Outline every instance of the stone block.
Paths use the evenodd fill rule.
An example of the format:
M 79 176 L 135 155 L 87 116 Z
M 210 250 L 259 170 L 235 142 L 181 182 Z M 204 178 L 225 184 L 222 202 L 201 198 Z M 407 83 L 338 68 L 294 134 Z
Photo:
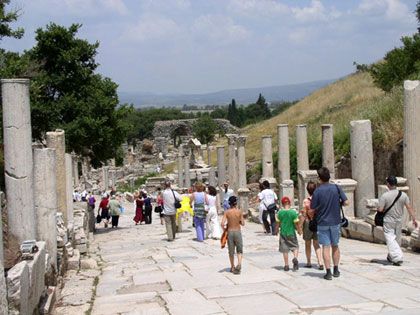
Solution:
M 29 305 L 29 309 L 31 312 L 38 306 L 39 302 L 44 290 L 45 284 L 45 262 L 46 242 L 36 242 L 39 249 L 37 253 L 34 255 L 34 259 L 28 262 L 30 277 L 29 299 L 28 303 Z
M 406 248 L 408 248 L 410 245 L 410 241 L 411 237 L 404 235 L 402 235 L 401 240 L 401 247 Z
M 96 260 L 89 258 L 91 259 L 82 259 L 81 262 L 81 269 L 97 269 L 98 267 Z
M 127 201 L 130 202 L 134 202 L 134 198 L 133 194 L 129 193 L 130 192 L 125 192 L 125 194 L 124 194 Z
M 410 242 L 410 247 L 415 251 L 420 251 L 420 235 L 419 228 L 417 228 L 411 233 Z
M 56 300 L 56 294 L 57 290 L 55 286 L 51 287 L 50 285 L 46 291 L 48 297 L 43 309 L 45 315 L 46 314 L 51 314 L 52 311 Z
M 73 257 L 74 253 L 74 249 L 71 243 L 69 241 L 67 244 L 66 242 L 65 249 L 67 253 L 68 257 Z
M 4 277 L 2 260 L 0 260 L 0 272 L 1 270 L 0 277 L 0 314 L 7 314 L 8 310 L 7 297 L 6 280 Z
M 385 237 L 384 235 L 383 228 L 381 227 L 376 227 L 376 225 L 373 229 L 373 232 L 374 242 L 379 243 L 386 243 Z
M 9 311 L 16 311 L 20 314 L 29 314 L 33 313 L 29 311 L 29 288 L 30 286 L 29 269 L 28 265 L 26 261 L 22 261 L 14 266 L 8 271 L 7 278 L 7 295 L 9 307 Z
M 76 270 L 76 271 L 80 269 L 80 253 L 78 249 L 75 249 L 74 251 L 74 255 L 68 259 L 68 269 L 71 270 Z

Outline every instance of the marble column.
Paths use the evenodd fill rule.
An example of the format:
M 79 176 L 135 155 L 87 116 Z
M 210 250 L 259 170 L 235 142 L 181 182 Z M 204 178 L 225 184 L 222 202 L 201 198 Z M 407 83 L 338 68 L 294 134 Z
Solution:
M 263 181 L 267 180 L 270 184 L 271 188 L 275 188 L 276 185 L 277 187 L 277 183 L 274 177 L 273 163 L 272 144 L 272 137 L 271 135 L 262 136 L 262 176 L 261 181 Z
M 77 155 L 73 153 L 72 155 L 73 165 L 73 177 L 74 181 L 73 183 L 75 187 L 78 187 L 79 185 L 79 176 L 78 163 L 78 159 Z
M 210 167 L 209 172 L 209 177 L 208 181 L 210 186 L 217 187 L 216 178 L 215 169 L 214 167 Z
M 71 154 L 66 153 L 65 155 L 66 177 L 66 186 L 67 194 L 66 198 L 67 202 L 67 215 L 69 224 L 73 224 L 74 222 L 73 198 L 72 174 L 72 165 L 73 163 Z M 69 228 L 69 232 L 73 230 L 73 228 Z
M 420 181 L 418 180 L 420 175 L 420 165 L 419 161 L 420 153 L 420 143 L 419 139 L 420 133 L 420 90 L 419 81 L 405 81 L 404 84 L 404 177 L 407 178 L 408 186 L 410 187 L 409 192 L 409 198 L 418 219 L 420 216 Z
M 277 124 L 278 136 L 278 162 L 279 182 L 281 183 L 285 180 L 290 180 L 290 164 L 289 135 L 288 124 Z
M 110 171 L 111 177 L 111 187 L 115 189 L 116 187 L 116 170 L 112 170 Z
M 228 140 L 228 160 L 229 158 L 228 171 L 229 185 L 236 193 L 237 189 L 237 186 L 235 174 L 236 162 L 236 156 L 235 149 L 236 139 L 238 135 L 236 134 L 227 134 L 226 136 Z
M 55 149 L 56 155 L 56 180 L 57 202 L 57 210 L 62 213 L 65 225 L 67 227 L 69 222 L 68 218 L 67 207 L 67 186 L 66 179 L 65 144 L 65 134 L 64 130 L 57 129 L 56 131 L 47 132 L 46 136 L 47 144 L 47 148 Z
M 303 200 L 309 197 L 309 195 L 306 189 L 307 184 L 311 181 L 316 183 L 318 178 L 317 171 L 313 170 L 299 170 L 298 172 L 298 176 L 299 180 L 298 181 L 299 185 L 298 188 L 299 206 L 298 210 L 303 209 Z
M 4 266 L 3 261 L 0 260 L 0 314 L 8 314 L 8 308 L 7 293 L 6 280 L 4 276 Z
M 187 151 L 188 152 L 184 152 L 184 173 L 185 183 L 184 188 L 189 189 L 191 188 L 190 168 L 189 152 Z
M 57 203 L 56 180 L 56 155 L 54 149 L 47 148 L 43 149 L 34 149 L 33 153 L 34 155 L 34 200 L 36 216 L 37 240 L 46 242 L 46 248 L 50 258 L 49 264 L 52 268 L 53 277 L 57 270 Z
M 3 235 L 2 224 L 0 224 L 0 262 L 2 262 L 4 267 L 4 257 L 3 240 Z M 3 207 L 1 203 L 0 206 L 0 217 L 2 218 Z M 4 270 L 0 268 L 0 272 Z
M 217 166 L 218 186 L 224 185 L 222 184 L 226 181 L 226 170 L 225 151 L 225 147 L 223 146 L 218 146 L 216 147 L 217 153 L 217 162 L 218 168 Z M 222 189 L 219 192 L 219 197 L 220 202 L 223 202 L 224 197 L 224 193 Z
M 352 178 L 357 181 L 357 185 L 355 193 L 355 217 L 365 217 L 365 215 L 369 213 L 367 206 L 367 199 L 371 199 L 375 198 L 374 175 L 373 155 L 372 136 L 371 121 L 369 120 L 350 121 L 351 151 L 351 156 Z
M 29 80 L 25 79 L 1 79 L 2 93 L 3 138 L 4 146 L 4 169 L 5 175 L 6 193 L 8 205 L 7 217 L 9 229 L 8 228 L 9 237 L 13 238 L 19 244 L 28 239 L 36 239 L 35 212 L 34 208 L 33 173 L 33 163 L 32 142 L 29 91 Z
M 247 186 L 246 168 L 246 164 L 245 145 L 247 138 L 247 136 L 240 136 L 237 138 L 238 154 L 238 184 L 239 208 L 246 214 L 248 213 L 249 195 L 249 190 Z
M 209 146 L 208 144 L 207 148 L 207 152 L 208 164 L 210 166 L 212 166 L 212 154 L 211 156 L 212 152 L 213 146 Z
M 307 132 L 306 125 L 297 125 L 296 128 L 296 141 L 297 163 L 297 170 L 309 170 L 308 144 L 307 143 Z
M 323 124 L 322 126 L 321 124 L 322 130 L 322 166 L 328 168 L 330 172 L 331 179 L 335 179 L 335 159 L 334 152 L 333 129 L 333 125 L 331 124 Z
M 134 177 L 130 177 L 129 179 L 130 185 L 130 189 L 132 193 L 134 190 L 135 183 L 134 182 Z
M 178 188 L 181 189 L 184 187 L 183 170 L 183 146 L 179 146 L 178 155 Z
M 109 168 L 108 166 L 104 166 L 102 167 L 103 177 L 103 190 L 108 190 L 109 188 L 109 179 L 108 172 Z

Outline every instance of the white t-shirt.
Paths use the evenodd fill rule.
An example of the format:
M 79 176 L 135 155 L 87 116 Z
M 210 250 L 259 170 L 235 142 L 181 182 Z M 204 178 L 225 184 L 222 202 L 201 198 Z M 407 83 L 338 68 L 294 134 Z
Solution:
M 271 189 L 264 189 L 263 191 L 258 194 L 259 198 L 264 207 L 264 210 L 266 210 L 269 205 L 275 203 L 276 200 L 278 199 L 276 193 Z
M 224 189 L 223 191 L 225 195 L 224 196 L 224 200 L 227 201 L 228 201 L 231 196 L 233 196 L 234 192 L 232 189 L 228 188 L 228 189 L 226 193 Z
M 209 208 L 214 207 L 216 207 L 216 196 L 213 196 L 208 194 L 207 196 L 208 198 L 209 204 Z
M 170 189 L 165 189 L 162 194 L 163 198 L 163 213 L 166 215 L 173 215 L 177 213 L 177 209 L 175 207 L 175 197 L 178 201 L 182 201 L 182 196 L 177 192 Z

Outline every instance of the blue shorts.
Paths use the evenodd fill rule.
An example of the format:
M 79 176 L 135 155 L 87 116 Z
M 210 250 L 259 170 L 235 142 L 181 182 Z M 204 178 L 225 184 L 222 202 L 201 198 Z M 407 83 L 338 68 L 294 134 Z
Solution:
M 318 226 L 318 232 L 317 230 L 319 244 L 327 246 L 331 245 L 338 246 L 341 233 L 341 224 L 337 224 L 339 225 L 329 226 Z

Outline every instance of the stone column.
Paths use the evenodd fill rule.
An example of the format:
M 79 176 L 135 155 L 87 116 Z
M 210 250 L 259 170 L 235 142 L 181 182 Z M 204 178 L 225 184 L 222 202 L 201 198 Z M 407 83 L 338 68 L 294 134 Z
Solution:
M 78 187 L 79 185 L 79 176 L 78 163 L 78 159 L 76 154 L 72 153 L 73 167 L 73 177 L 74 181 L 73 183 L 75 187 Z
M 299 183 L 298 191 L 299 197 L 299 206 L 298 210 L 304 209 L 303 208 L 303 200 L 309 197 L 309 195 L 306 189 L 307 184 L 311 181 L 316 183 L 317 181 L 318 176 L 317 171 L 313 170 L 300 170 L 298 171 Z
M 4 275 L 4 267 L 3 262 L 4 261 L 0 260 L 0 314 L 8 314 L 8 310 L 7 293 L 6 281 Z
M 179 146 L 178 155 L 178 188 L 180 189 L 184 187 L 183 172 L 183 145 Z
M 309 160 L 308 153 L 307 136 L 307 132 L 306 125 L 297 125 L 296 128 L 296 140 L 297 162 L 297 170 L 309 170 Z
M 62 213 L 64 222 L 67 228 L 69 222 L 68 218 L 67 207 L 67 192 L 66 175 L 65 152 L 65 134 L 64 130 L 57 129 L 56 131 L 47 132 L 46 136 L 47 144 L 47 148 L 55 149 L 56 155 L 56 180 L 57 202 L 57 211 Z
M 189 152 L 187 151 L 188 152 L 184 152 L 184 171 L 185 183 L 184 188 L 190 189 L 191 187 L 190 171 L 190 167 Z
M 237 138 L 238 154 L 238 184 L 239 190 L 238 188 L 239 202 L 239 208 L 246 214 L 248 213 L 249 195 L 249 190 L 247 186 L 246 167 L 245 144 L 248 136 L 240 136 Z
M 4 257 L 3 240 L 3 235 L 2 224 L 0 224 L 0 262 L 2 262 L 4 267 Z M 3 205 L 0 203 L 0 218 L 2 218 Z M 0 268 L 0 272 L 2 272 L 4 270 Z M 0 194 L 3 195 L 3 193 Z M 0 200 L 1 203 L 2 200 Z
M 218 182 L 218 186 L 223 185 L 224 182 L 226 182 L 226 170 L 225 151 L 225 147 L 223 146 L 218 146 L 216 147 L 217 151 L 217 163 L 218 167 L 217 168 Z M 224 192 L 219 190 L 220 202 L 223 202 L 224 196 Z
M 25 240 L 32 239 L 36 239 L 36 235 L 33 182 L 33 161 L 29 91 L 29 80 L 25 79 L 1 79 L 2 88 L 3 124 L 4 158 L 4 164 L 6 191 L 8 206 L 7 216 L 9 229 L 9 235 L 20 244 Z
M 294 184 L 293 180 L 288 179 L 290 180 L 285 179 L 280 185 L 280 194 L 279 198 L 280 200 L 284 197 L 289 197 L 292 202 L 292 206 L 294 206 Z
M 102 167 L 103 175 L 103 188 L 104 190 L 108 190 L 109 186 L 109 180 L 108 173 L 109 167 L 105 166 Z
M 66 171 L 66 175 L 67 203 L 67 215 L 69 224 L 73 225 L 74 221 L 73 201 L 73 197 L 72 176 L 72 165 L 73 163 L 71 154 L 66 153 L 65 156 Z M 73 230 L 73 228 L 69 228 L 69 232 Z
M 357 185 L 355 193 L 355 217 L 364 217 L 369 211 L 366 205 L 367 199 L 372 199 L 375 197 L 374 176 L 373 153 L 371 124 L 370 120 L 350 121 L 351 143 L 351 156 L 352 178 L 357 181 Z
M 290 180 L 290 163 L 289 140 L 289 133 L 287 124 L 277 124 L 278 136 L 278 162 L 279 182 L 281 183 L 285 180 Z
M 129 179 L 130 183 L 130 189 L 132 193 L 134 190 L 134 177 L 130 177 Z
M 262 172 L 263 172 L 262 176 L 261 181 L 267 180 L 270 184 L 271 188 L 275 188 L 276 185 L 277 187 L 277 183 L 274 177 L 273 165 L 272 148 L 272 136 L 270 135 L 265 135 L 267 136 L 262 136 Z
M 333 130 L 333 125 L 331 124 L 325 124 L 321 125 L 322 129 L 322 166 L 328 168 L 330 172 L 330 175 L 331 179 L 335 179 L 335 158 L 334 153 Z
M 418 219 L 420 216 L 420 183 L 418 179 L 420 175 L 420 166 L 419 162 L 420 152 L 420 143 L 419 139 L 420 131 L 420 90 L 419 81 L 407 81 L 404 82 L 404 177 L 407 178 L 408 186 L 410 187 L 409 192 L 409 198 Z
M 34 149 L 33 153 L 34 155 L 34 200 L 36 216 L 37 239 L 46 242 L 46 246 L 50 259 L 50 263 L 53 269 L 53 276 L 57 270 L 57 203 L 56 180 L 56 155 L 54 149 L 46 148 L 44 149 Z
M 208 144 L 207 148 L 207 152 L 208 164 L 210 166 L 212 166 L 212 155 L 211 157 L 213 146 L 209 146 Z
M 228 157 L 229 161 L 228 166 L 228 171 L 229 185 L 236 193 L 237 189 L 237 186 L 235 174 L 236 162 L 235 146 L 237 135 L 235 134 L 227 134 L 226 136 L 228 140 Z
M 111 177 L 111 184 L 112 188 L 114 188 L 115 190 L 116 184 L 116 170 L 112 170 L 110 171 Z
M 216 178 L 215 169 L 214 167 L 210 167 L 209 172 L 209 177 L 208 181 L 210 186 L 217 187 Z
M 343 206 L 343 211 L 346 217 L 355 217 L 355 210 L 354 193 L 357 186 L 357 182 L 355 180 L 351 179 L 336 179 L 331 181 L 332 184 L 336 184 L 340 185 L 344 192 L 350 202 L 350 206 Z

